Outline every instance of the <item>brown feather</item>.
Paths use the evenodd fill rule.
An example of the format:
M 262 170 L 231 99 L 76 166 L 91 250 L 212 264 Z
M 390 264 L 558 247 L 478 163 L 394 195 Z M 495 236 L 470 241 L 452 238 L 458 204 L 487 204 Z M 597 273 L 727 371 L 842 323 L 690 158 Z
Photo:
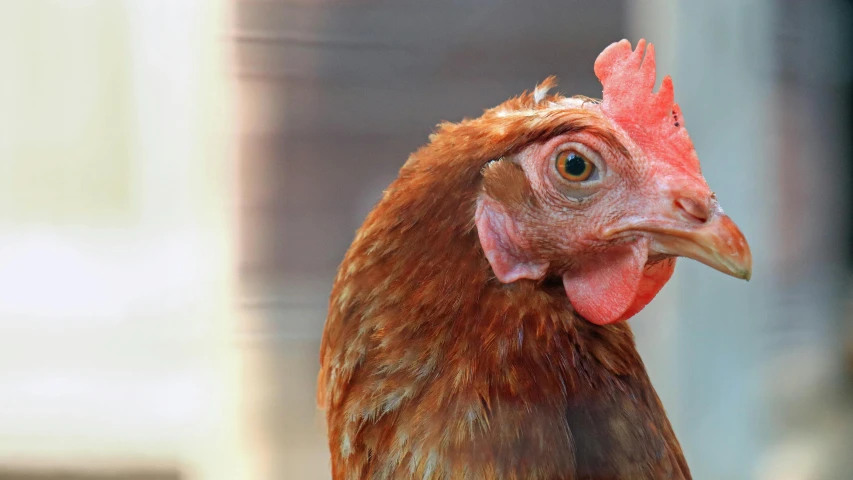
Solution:
M 485 187 L 493 197 L 516 203 L 532 199 L 512 162 L 488 162 L 515 153 L 528 144 L 570 131 L 589 131 L 618 147 L 619 141 L 599 115 L 579 109 L 548 109 L 548 103 L 563 99 L 552 95 L 537 103 L 532 94 L 523 94 L 473 120 L 441 124 L 429 143 L 411 156 L 359 231 L 336 276 L 322 344 L 318 399 L 327 416 L 334 479 L 402 478 L 613 479 L 690 478 L 681 450 L 634 346 L 633 336 L 627 324 L 596 326 L 576 316 L 562 289 L 524 279 L 507 286 L 496 281 L 482 251 L 472 222 L 477 195 Z

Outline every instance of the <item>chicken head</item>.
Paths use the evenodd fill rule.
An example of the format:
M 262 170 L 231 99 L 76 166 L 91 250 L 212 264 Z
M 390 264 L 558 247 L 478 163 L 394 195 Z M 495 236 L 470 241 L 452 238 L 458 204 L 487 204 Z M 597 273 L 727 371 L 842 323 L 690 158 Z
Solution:
M 477 200 L 475 221 L 481 245 L 497 279 L 506 284 L 522 279 L 560 278 L 571 303 L 580 315 L 598 325 L 627 320 L 649 303 L 671 277 L 677 256 L 692 258 L 729 275 L 748 280 L 751 274 L 751 254 L 746 240 L 732 220 L 724 214 L 702 174 L 699 162 L 678 105 L 673 102 L 672 82 L 667 76 L 656 93 L 654 49 L 641 40 L 634 51 L 625 39 L 606 48 L 595 62 L 595 71 L 603 86 L 603 100 L 598 102 L 583 98 L 558 98 L 545 108 L 560 111 L 575 109 L 583 112 L 576 124 L 557 135 L 530 144 L 516 152 L 488 163 L 483 169 L 483 188 Z M 549 79 L 534 92 L 535 102 L 549 102 L 544 93 L 554 84 Z

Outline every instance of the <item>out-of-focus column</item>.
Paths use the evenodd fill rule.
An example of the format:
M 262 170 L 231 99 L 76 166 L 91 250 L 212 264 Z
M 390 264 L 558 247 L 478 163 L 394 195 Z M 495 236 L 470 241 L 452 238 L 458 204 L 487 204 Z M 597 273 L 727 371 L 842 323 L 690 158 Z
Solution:
M 237 475 L 236 361 L 231 349 L 233 257 L 232 91 L 226 77 L 227 54 L 221 34 L 228 19 L 226 1 L 35 0 L 4 5 L 0 20 L 0 296 L 0 466 L 94 470 L 132 468 L 178 470 L 187 479 L 235 479 Z
M 641 318 L 635 321 L 641 353 L 650 360 L 650 373 L 662 396 L 696 478 L 751 479 L 763 446 L 761 430 L 765 406 L 761 388 L 761 362 L 764 331 L 773 313 L 771 300 L 774 286 L 773 243 L 770 232 L 774 217 L 773 200 L 777 187 L 768 139 L 772 128 L 773 87 L 770 1 L 677 2 L 661 1 L 631 3 L 634 40 L 642 36 L 657 44 L 660 76 L 671 74 L 674 80 L 676 101 L 681 105 L 707 179 L 723 206 L 745 233 L 753 251 L 754 273 L 750 283 L 730 278 L 695 262 L 681 260 L 671 283 L 666 288 L 658 305 L 652 304 L 646 313 L 649 321 Z

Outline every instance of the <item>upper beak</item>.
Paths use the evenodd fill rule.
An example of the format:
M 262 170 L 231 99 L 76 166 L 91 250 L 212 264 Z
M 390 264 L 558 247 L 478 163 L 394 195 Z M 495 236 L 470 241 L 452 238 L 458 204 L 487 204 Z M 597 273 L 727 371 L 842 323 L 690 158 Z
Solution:
M 745 237 L 733 221 L 713 202 L 704 219 L 684 220 L 685 215 L 679 215 L 680 218 L 664 219 L 657 221 L 642 222 L 625 230 L 649 234 L 652 240 L 650 250 L 661 254 L 688 257 L 729 275 L 746 280 L 751 278 L 752 263 L 751 252 Z

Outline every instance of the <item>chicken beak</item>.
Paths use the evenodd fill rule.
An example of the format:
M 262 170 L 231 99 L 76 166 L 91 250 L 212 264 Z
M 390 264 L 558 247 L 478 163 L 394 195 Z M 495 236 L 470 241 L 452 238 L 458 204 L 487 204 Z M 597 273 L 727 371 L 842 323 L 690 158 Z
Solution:
M 644 222 L 621 231 L 643 234 L 651 237 L 650 254 L 656 253 L 665 255 L 686 257 L 696 260 L 721 272 L 747 281 L 751 279 L 752 261 L 750 249 L 745 237 L 734 222 L 714 202 L 708 216 L 704 220 L 684 221 L 683 216 L 680 220 L 668 219 L 652 222 Z
M 668 229 L 653 234 L 652 250 L 663 254 L 681 256 L 696 260 L 721 272 L 748 281 L 751 277 L 752 262 L 751 253 L 746 239 L 731 218 L 721 212 L 715 214 L 702 226 L 685 229 Z

